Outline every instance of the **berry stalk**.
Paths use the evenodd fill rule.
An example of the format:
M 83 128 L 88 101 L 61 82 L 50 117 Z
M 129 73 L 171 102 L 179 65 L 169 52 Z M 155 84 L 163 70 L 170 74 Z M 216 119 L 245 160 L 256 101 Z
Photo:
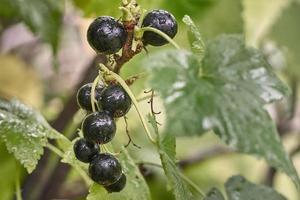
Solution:
M 92 184 L 92 182 L 84 170 L 78 166 L 74 164 L 71 164 L 70 162 L 70 164 L 81 176 L 85 182 L 87 186 L 93 185 Z M 64 157 L 64 153 L 59 149 L 53 145 L 49 143 L 48 143 L 46 147 L 50 150 L 57 155 L 62 158 Z
M 130 97 L 135 107 L 141 121 L 144 128 L 149 139 L 152 143 L 156 144 L 156 139 L 153 138 L 148 127 L 146 123 L 146 121 L 143 116 L 138 105 L 138 103 L 134 95 L 127 84 L 126 83 L 119 75 L 111 71 L 105 66 L 102 64 L 100 64 L 100 68 L 103 76 L 108 80 L 116 80 L 124 89 Z
M 97 104 L 97 102 L 95 98 L 95 91 L 100 79 L 100 76 L 98 75 L 93 82 L 91 92 L 91 99 L 92 111 L 94 112 L 96 111 L 95 104 Z
M 143 32 L 149 31 L 157 34 L 162 37 L 170 43 L 177 49 L 180 49 L 179 45 L 171 38 L 166 34 L 158 29 L 151 27 L 144 27 L 140 29 Z

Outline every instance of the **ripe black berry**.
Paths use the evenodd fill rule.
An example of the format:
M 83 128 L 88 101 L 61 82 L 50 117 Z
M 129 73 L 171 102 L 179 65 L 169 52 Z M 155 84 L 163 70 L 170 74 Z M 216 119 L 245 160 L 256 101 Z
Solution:
M 109 154 L 99 154 L 98 156 L 94 157 L 89 166 L 89 173 L 92 180 L 102 185 L 107 186 L 116 183 L 121 177 L 122 173 L 122 169 L 120 164 L 118 160 L 113 156 Z
M 174 38 L 177 33 L 178 26 L 176 20 L 174 16 L 168 12 L 164 10 L 154 10 L 152 11 L 146 15 L 143 21 L 143 27 L 152 27 L 157 29 L 163 32 L 169 36 L 169 37 Z M 150 31 L 146 31 L 143 36 L 143 39 L 145 44 L 149 44 L 155 46 L 160 46 L 164 45 L 168 43 L 169 42 L 156 33 Z
M 126 185 L 127 178 L 126 177 L 123 173 L 121 177 L 117 182 L 116 182 L 111 185 L 107 186 L 105 186 L 105 189 L 110 193 L 117 192 L 121 192 L 119 191 L 123 190 Z
M 87 140 L 83 138 L 76 141 L 73 147 L 74 152 L 77 159 L 83 162 L 88 163 L 92 160 L 93 157 L 99 153 L 99 146 L 96 144 Z
M 116 126 L 115 122 L 111 116 L 106 112 L 96 112 L 87 116 L 84 120 L 82 124 L 82 129 L 84 136 L 87 140 L 92 141 L 99 144 L 104 144 L 110 142 L 113 138 L 115 134 L 116 130 Z
M 113 54 L 117 52 L 122 48 L 125 43 L 127 35 L 127 34 L 122 24 L 117 21 L 113 18 L 108 16 L 103 16 L 95 19 L 91 24 L 88 29 L 87 34 L 87 39 L 91 47 L 96 51 L 102 53 L 109 54 Z
M 124 89 L 119 85 L 109 85 L 102 93 L 102 97 L 100 100 L 101 107 L 105 110 L 109 112 L 114 116 L 112 117 L 121 117 L 125 115 L 129 110 L 131 106 L 131 99 Z
M 84 85 L 78 90 L 77 95 L 77 102 L 79 106 L 83 109 L 87 110 L 88 111 L 92 111 L 91 97 L 92 83 L 89 83 Z M 104 89 L 99 86 L 97 86 L 95 90 L 95 100 L 99 101 L 101 97 L 101 91 Z

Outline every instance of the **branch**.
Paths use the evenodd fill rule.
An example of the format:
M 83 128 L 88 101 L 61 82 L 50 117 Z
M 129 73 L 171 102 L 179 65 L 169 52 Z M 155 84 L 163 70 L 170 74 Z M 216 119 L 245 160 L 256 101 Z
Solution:
M 132 50 L 132 44 L 134 41 L 134 28 L 136 24 L 136 22 L 124 22 L 124 26 L 127 32 L 127 38 L 124 46 L 122 50 L 122 56 L 118 56 L 116 53 L 115 58 L 116 64 L 114 67 L 114 72 L 117 74 L 119 74 L 122 67 L 122 66 L 136 55 L 140 53 L 143 49 L 143 45 L 139 43 L 136 49 L 137 50 Z
M 233 151 L 223 146 L 214 146 L 210 148 L 205 150 L 202 150 L 198 152 L 190 157 L 181 160 L 177 163 L 180 169 L 184 169 L 191 165 L 198 164 L 209 159 L 223 155 L 225 155 L 233 153 Z

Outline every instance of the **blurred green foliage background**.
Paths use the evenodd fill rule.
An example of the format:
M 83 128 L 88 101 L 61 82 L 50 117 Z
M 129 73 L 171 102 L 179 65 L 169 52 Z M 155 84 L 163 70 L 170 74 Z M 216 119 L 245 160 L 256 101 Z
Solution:
M 122 15 L 119 10 L 120 0 L 84 0 L 64 1 L 46 0 L 42 2 L 38 0 L 24 0 L 24 2 L 16 0 L 0 0 L 0 97 L 6 99 L 17 98 L 42 111 L 49 121 L 54 121 L 67 104 L 71 95 L 76 91 L 76 86 L 84 77 L 84 73 L 90 66 L 95 54 L 87 43 L 85 34 L 88 26 L 92 19 L 100 15 L 109 15 L 118 18 Z M 239 33 L 244 35 L 248 44 L 260 48 L 279 75 L 292 87 L 290 80 L 298 81 L 300 77 L 300 2 L 296 0 L 196 0 L 139 0 L 140 5 L 147 10 L 161 8 L 170 11 L 177 19 L 179 23 L 179 33 L 175 39 L 183 48 L 189 48 L 187 43 L 186 28 L 181 21 L 182 17 L 186 14 L 190 15 L 200 29 L 205 42 L 222 33 Z M 213 186 L 221 188 L 225 181 L 232 175 L 240 174 L 257 183 L 264 183 L 269 169 L 265 162 L 249 156 L 232 153 L 221 152 L 184 168 L 184 173 L 189 177 L 203 190 L 207 191 Z M 190 158 L 215 148 L 225 148 L 222 142 L 210 132 L 200 138 L 180 138 L 177 143 L 177 152 L 179 160 Z M 20 166 L 1 144 L 0 149 L 0 200 L 7 200 L 13 199 L 14 193 L 14 172 Z M 134 140 L 143 149 L 129 148 L 131 154 L 138 159 L 159 162 L 159 158 L 154 152 L 153 148 L 146 139 L 134 109 L 128 114 L 129 128 Z M 288 99 L 283 103 L 270 107 L 271 114 L 279 124 L 281 116 L 285 116 L 289 109 L 298 115 L 292 123 L 294 128 L 282 138 L 287 151 L 294 149 L 300 142 L 300 130 L 298 105 L 291 107 Z M 150 168 L 147 178 L 154 200 L 171 200 L 172 196 L 168 191 L 162 171 Z M 72 170 L 56 198 L 84 199 L 85 192 L 83 183 L 75 172 Z M 299 199 L 292 183 L 285 175 L 277 172 L 274 182 L 275 188 L 291 200 Z M 143 60 L 147 55 L 143 52 L 126 65 L 120 74 L 125 77 L 141 72 Z M 125 144 L 127 139 L 123 120 L 119 120 L 116 144 Z M 143 96 L 143 90 L 147 88 L 146 79 L 141 79 L 132 86 L 136 96 Z M 296 168 L 300 173 L 300 153 L 292 157 Z M 161 103 L 158 98 L 154 100 L 156 109 L 164 111 Z M 146 112 L 149 108 L 147 102 L 142 102 L 142 107 Z M 26 183 L 28 176 L 24 171 L 22 180 Z M 149 47 L 150 54 L 158 50 L 157 48 Z M 163 123 L 165 115 L 161 115 L 158 121 Z M 40 172 L 40 176 L 44 176 L 46 172 Z M 163 48 L 172 48 L 170 45 Z

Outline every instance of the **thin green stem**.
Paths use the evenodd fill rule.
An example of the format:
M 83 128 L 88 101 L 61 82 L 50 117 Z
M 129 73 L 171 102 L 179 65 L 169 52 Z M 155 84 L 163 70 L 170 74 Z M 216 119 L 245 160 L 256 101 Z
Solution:
M 87 186 L 89 186 L 93 183 L 86 173 L 82 168 L 77 165 L 70 163 L 69 163 L 81 176 L 85 182 Z M 45 146 L 54 153 L 58 155 L 59 157 L 63 158 L 64 156 L 64 152 L 63 152 L 55 146 L 49 143 Z
M 106 145 L 102 145 L 103 148 L 105 152 L 109 153 L 110 154 L 115 156 L 119 155 L 119 153 L 115 153 L 111 152 L 107 146 Z
M 93 182 L 87 174 L 82 168 L 77 165 L 71 164 L 71 165 L 80 175 L 85 182 L 88 187 L 92 185 L 93 183 Z
M 105 73 L 108 73 L 109 76 L 111 76 L 106 78 L 111 78 L 117 81 L 124 89 L 130 97 L 135 107 L 140 119 L 148 137 L 151 142 L 155 144 L 156 142 L 156 141 L 152 136 L 148 127 L 146 123 L 146 121 L 143 116 L 138 105 L 138 103 L 134 95 L 127 84 L 126 83 L 119 75 L 113 72 L 108 70 L 103 64 L 102 66 L 103 70 L 101 70 Z
M 18 166 L 16 166 L 17 170 L 16 168 L 16 177 L 15 181 L 16 193 L 16 200 L 22 200 L 21 190 L 20 181 L 20 171 Z
M 64 157 L 64 153 L 59 149 L 55 146 L 49 143 L 47 143 L 46 147 L 54 153 L 58 155 L 58 156 L 63 158 Z
M 91 99 L 92 111 L 94 112 L 96 111 L 95 104 L 97 103 L 95 97 L 95 91 L 97 86 L 100 79 L 100 76 L 98 75 L 93 82 L 91 92 Z
M 141 31 L 145 32 L 146 31 L 150 31 L 155 33 L 159 35 L 165 39 L 170 43 L 177 49 L 180 49 L 179 45 L 171 38 L 168 35 L 161 31 L 155 28 L 151 27 L 145 27 L 141 28 Z
M 141 12 L 141 15 L 138 22 L 137 26 L 140 28 L 142 27 L 142 24 L 146 15 L 147 11 L 148 10 L 143 9 Z
M 70 140 L 63 134 L 54 129 L 51 129 L 58 135 L 60 135 L 60 138 L 58 139 L 61 139 L 67 142 L 70 142 Z

